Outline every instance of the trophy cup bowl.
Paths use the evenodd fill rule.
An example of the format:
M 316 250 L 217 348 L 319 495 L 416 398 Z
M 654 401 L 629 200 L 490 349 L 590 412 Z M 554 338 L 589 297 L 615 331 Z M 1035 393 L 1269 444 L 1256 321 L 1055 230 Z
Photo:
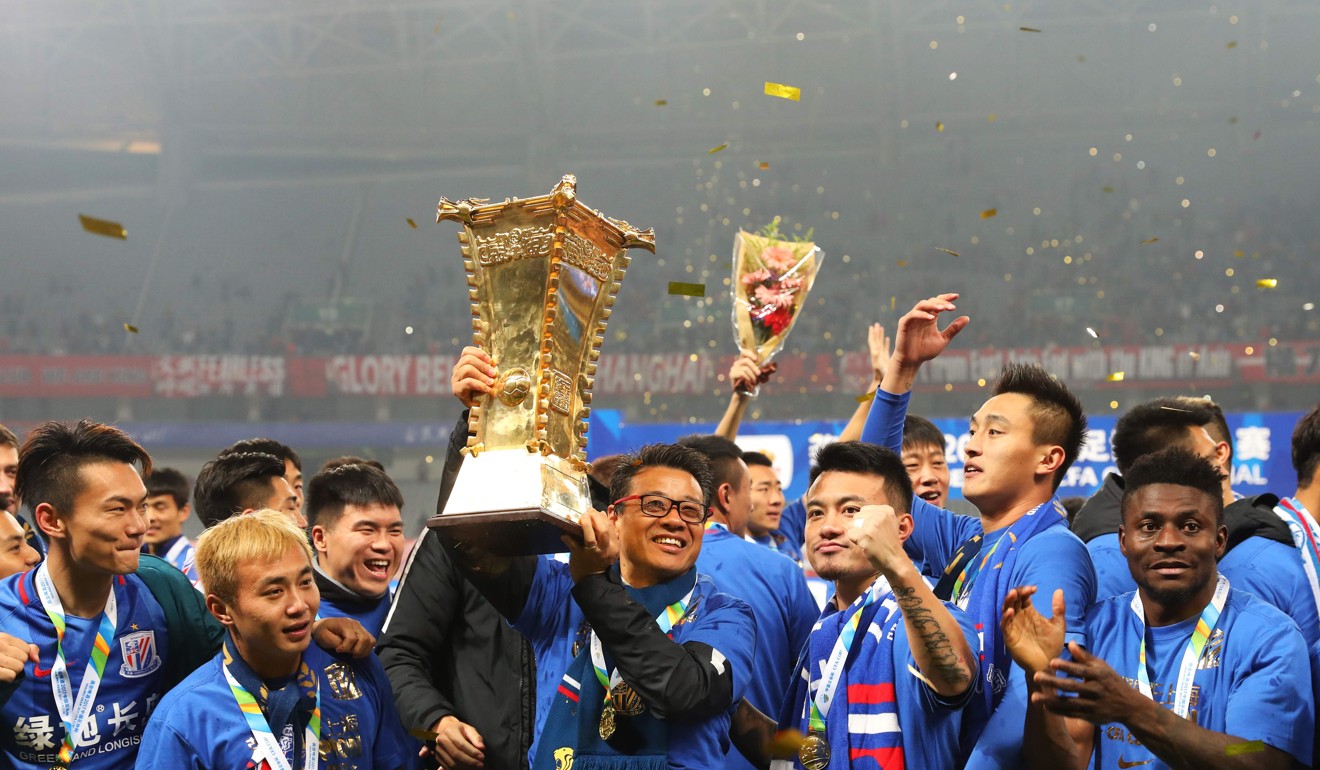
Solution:
M 592 388 L 606 326 L 630 258 L 627 250 L 640 247 L 654 252 L 654 233 L 602 215 L 577 200 L 575 177 L 566 174 L 548 195 L 489 204 L 486 199 L 439 200 L 437 219 L 461 222 L 459 235 L 473 317 L 473 342 L 490 356 L 498 371 L 492 393 L 481 395 L 469 412 L 466 454 L 445 509 L 428 521 L 428 527 L 441 530 L 454 539 L 503 556 L 563 552 L 562 534 L 581 535 L 580 518 L 590 505 L 587 483 L 586 445 Z

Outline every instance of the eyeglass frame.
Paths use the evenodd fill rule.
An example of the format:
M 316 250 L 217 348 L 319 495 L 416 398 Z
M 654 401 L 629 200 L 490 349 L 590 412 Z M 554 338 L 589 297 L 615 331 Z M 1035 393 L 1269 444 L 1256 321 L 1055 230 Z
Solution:
M 661 519 L 669 515 L 670 511 L 677 511 L 678 518 L 686 524 L 704 524 L 714 514 L 708 506 L 689 500 L 678 500 L 656 493 L 646 493 L 627 496 L 615 501 L 610 505 L 617 508 L 629 501 L 636 500 L 640 501 L 645 497 L 649 498 L 653 497 L 667 500 L 670 504 L 664 513 L 658 515 L 649 513 L 645 510 L 644 506 L 639 504 L 639 510 L 645 517 Z M 703 515 L 700 521 L 690 521 L 683 517 L 680 505 L 685 503 L 702 505 Z

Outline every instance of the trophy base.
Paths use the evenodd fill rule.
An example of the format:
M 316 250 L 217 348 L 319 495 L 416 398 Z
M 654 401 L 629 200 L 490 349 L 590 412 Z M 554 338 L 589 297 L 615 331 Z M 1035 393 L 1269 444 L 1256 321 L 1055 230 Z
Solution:
M 567 552 L 560 536 L 567 534 L 580 538 L 582 534 L 582 526 L 540 508 L 460 514 L 443 514 L 431 517 L 427 523 L 428 527 L 437 530 L 451 538 L 501 556 L 532 555 Z

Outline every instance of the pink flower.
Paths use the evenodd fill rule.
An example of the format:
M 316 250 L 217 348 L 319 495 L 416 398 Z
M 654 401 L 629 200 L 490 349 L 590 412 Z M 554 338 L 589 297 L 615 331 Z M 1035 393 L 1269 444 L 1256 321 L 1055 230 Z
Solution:
M 755 291 L 755 299 L 763 306 L 777 308 L 790 308 L 793 304 L 793 293 L 781 291 L 778 287 L 774 287 L 758 286 Z
M 762 268 L 747 274 L 742 277 L 742 283 L 746 286 L 750 286 L 758 284 L 771 279 L 772 275 L 768 269 Z
M 797 276 L 790 276 L 781 279 L 779 283 L 780 289 L 786 291 L 795 291 L 803 287 L 804 282 L 802 278 Z
M 777 273 L 782 274 L 792 268 L 797 260 L 796 256 L 790 248 L 782 246 L 769 246 L 761 252 L 761 259 L 769 268 Z

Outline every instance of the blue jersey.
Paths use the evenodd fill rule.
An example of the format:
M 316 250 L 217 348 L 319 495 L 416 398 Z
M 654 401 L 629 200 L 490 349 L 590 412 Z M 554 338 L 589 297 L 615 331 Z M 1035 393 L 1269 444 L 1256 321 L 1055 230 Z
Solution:
M 1085 544 L 1095 570 L 1097 583 L 1096 594 L 1097 601 L 1102 601 L 1111 597 L 1135 591 L 1136 585 L 1130 571 L 1126 557 L 1122 554 L 1117 533 L 1096 536 Z
M 1315 725 L 1309 651 L 1298 629 L 1284 614 L 1258 598 L 1231 586 L 1226 604 L 1205 647 L 1194 675 L 1189 718 L 1205 729 L 1238 737 L 1246 741 L 1260 741 L 1286 752 L 1303 765 L 1310 765 Z M 1142 623 L 1131 607 L 1132 593 L 1105 600 L 1091 607 L 1086 622 L 1092 650 L 1135 688 Z M 1199 615 L 1174 625 L 1146 629 L 1147 661 L 1153 699 L 1171 709 L 1177 695 L 1176 684 L 1184 651 L 1199 619 Z M 1097 770 L 1116 770 L 1141 764 L 1150 770 L 1169 767 L 1154 756 L 1120 723 L 1101 725 L 1096 731 L 1094 765 Z
M 1309 645 L 1320 640 L 1320 620 L 1312 590 L 1296 548 L 1264 537 L 1254 536 L 1244 540 L 1224 555 L 1218 566 L 1219 572 L 1228 578 L 1233 587 L 1253 594 L 1291 617 Z
M 147 720 L 164 693 L 165 668 L 162 654 L 168 649 L 165 613 L 146 586 L 135 574 L 113 578 L 118 618 L 94 707 L 82 732 L 73 742 L 73 766 L 82 770 L 121 769 L 133 765 Z M 21 770 L 46 770 L 55 764 L 65 734 L 52 689 L 51 669 L 55 663 L 56 633 L 34 586 L 35 570 L 5 578 L 0 584 L 0 631 L 39 647 L 39 662 L 25 664 L 24 675 L 11 689 L 0 710 L 0 765 Z M 72 690 L 76 694 L 81 685 L 100 620 L 66 615 L 66 631 L 63 644 Z
M 556 704 L 566 698 L 571 709 L 576 710 L 577 694 L 570 691 L 565 675 L 578 652 L 589 643 L 590 630 L 572 594 L 574 584 L 567 564 L 547 558 L 537 559 L 534 577 L 525 606 L 513 627 L 525 635 L 536 651 L 538 693 L 535 743 L 539 744 L 546 719 Z M 672 633 L 675 642 L 697 641 L 711 646 L 723 656 L 733 671 L 734 703 L 746 694 L 747 677 L 738 673 L 753 671 L 756 630 L 750 611 L 742 601 L 717 592 L 709 579 L 699 575 L 695 591 L 710 593 L 702 611 L 696 613 L 690 622 L 675 626 Z M 670 768 L 703 768 L 715 766 L 712 757 L 724 757 L 730 750 L 730 711 L 708 719 L 686 720 L 676 717 L 668 738 L 668 764 Z M 541 750 L 534 746 L 531 756 L 536 757 Z
M 384 623 L 388 615 L 391 603 L 392 592 L 372 602 L 360 603 L 356 602 L 340 604 L 334 598 L 322 594 L 318 618 L 347 617 L 358 621 L 368 633 L 375 637 L 380 637 Z
M 360 659 L 338 658 L 312 643 L 304 653 L 304 660 L 316 674 L 320 689 L 321 726 L 319 767 L 328 770 L 394 770 L 417 767 L 418 744 L 403 729 L 387 678 L 375 654 Z M 143 737 L 138 769 L 185 768 L 192 770 L 228 770 L 247 767 L 253 755 L 252 733 L 223 673 L 223 652 L 190 675 L 162 699 Z M 288 752 L 294 740 L 290 731 L 282 739 Z
M 786 538 L 786 542 L 793 545 L 800 552 L 805 542 L 805 529 L 806 513 L 804 499 L 800 498 L 787 503 L 782 513 L 779 528 L 776 532 Z
M 758 545 L 775 551 L 787 557 L 793 561 L 800 563 L 802 559 L 801 544 L 794 545 L 787 536 L 777 530 L 762 538 L 751 537 L 752 542 Z
M 697 562 L 698 573 L 710 576 L 718 590 L 743 600 L 751 607 L 756 626 L 756 649 L 753 668 L 747 681 L 746 699 L 765 715 L 776 715 L 788 689 L 795 662 L 820 612 L 816 601 L 809 591 L 802 570 L 795 562 L 747 541 L 718 526 L 710 526 L 704 532 L 701 552 Z M 735 749 L 730 754 L 730 766 L 751 767 Z

